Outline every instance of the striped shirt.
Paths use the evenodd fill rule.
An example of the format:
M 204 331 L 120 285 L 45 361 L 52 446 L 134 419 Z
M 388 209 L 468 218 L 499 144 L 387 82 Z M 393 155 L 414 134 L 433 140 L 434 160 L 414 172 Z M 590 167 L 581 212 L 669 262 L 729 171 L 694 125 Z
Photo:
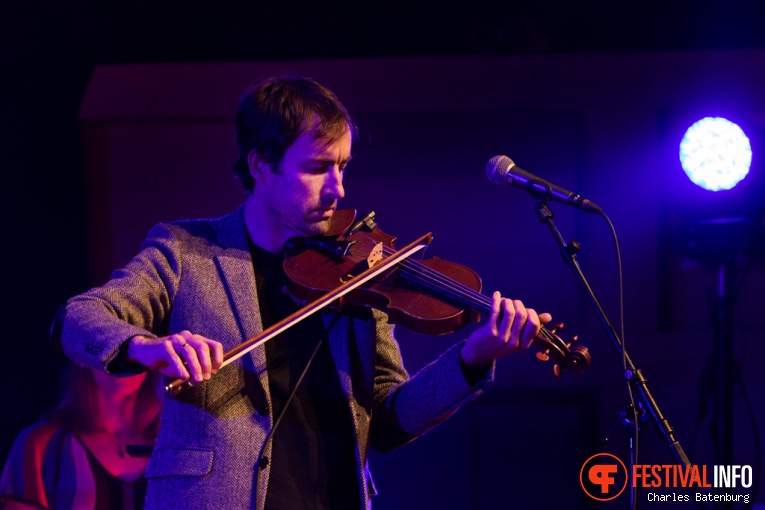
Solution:
M 0 501 L 5 498 L 32 504 L 47 509 L 65 510 L 76 509 L 80 510 L 143 509 L 147 481 L 142 475 L 137 481 L 127 482 L 109 473 L 75 435 L 58 425 L 47 423 L 38 423 L 22 431 L 15 441 L 0 479 Z

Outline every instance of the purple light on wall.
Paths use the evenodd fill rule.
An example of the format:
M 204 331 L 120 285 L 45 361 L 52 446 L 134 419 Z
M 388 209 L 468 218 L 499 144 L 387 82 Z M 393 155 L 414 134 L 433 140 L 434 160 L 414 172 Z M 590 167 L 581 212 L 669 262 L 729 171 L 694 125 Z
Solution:
M 680 160 L 684 170 L 692 182 L 703 188 L 713 191 L 732 188 L 748 174 L 752 157 L 752 153 L 749 140 L 739 126 L 723 118 L 707 117 L 693 124 L 686 132 L 680 144 Z

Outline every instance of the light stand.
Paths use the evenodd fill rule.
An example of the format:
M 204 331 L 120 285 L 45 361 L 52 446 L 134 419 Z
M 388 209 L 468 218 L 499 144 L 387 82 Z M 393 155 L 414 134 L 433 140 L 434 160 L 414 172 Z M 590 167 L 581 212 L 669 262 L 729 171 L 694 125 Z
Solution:
M 733 409 L 735 366 L 733 353 L 734 339 L 733 329 L 734 317 L 734 305 L 737 297 L 733 279 L 736 273 L 749 271 L 758 257 L 761 234 L 750 220 L 745 218 L 727 218 L 692 223 L 686 226 L 678 237 L 682 254 L 714 270 L 716 276 L 714 297 L 711 310 L 714 339 L 712 355 L 713 378 L 711 432 L 713 443 L 715 465 L 733 465 Z M 714 509 L 725 510 L 732 508 L 732 502 L 715 502 Z

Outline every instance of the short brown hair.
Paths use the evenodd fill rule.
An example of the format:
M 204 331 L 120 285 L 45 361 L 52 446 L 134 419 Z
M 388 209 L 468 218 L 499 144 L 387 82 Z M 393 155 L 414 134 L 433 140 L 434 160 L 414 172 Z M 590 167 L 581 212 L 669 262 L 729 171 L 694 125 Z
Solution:
M 278 167 L 287 150 L 299 136 L 311 131 L 316 139 L 337 140 L 348 130 L 355 136 L 356 128 L 348 112 L 332 92 L 312 79 L 300 76 L 282 76 L 256 80 L 245 91 L 240 100 L 235 117 L 236 139 L 239 151 L 239 159 L 234 165 L 234 173 L 247 191 L 251 192 L 255 184 L 248 167 L 248 155 L 254 151 L 261 160 L 271 166 L 272 171 L 278 172 Z M 314 125 L 315 117 L 319 121 Z

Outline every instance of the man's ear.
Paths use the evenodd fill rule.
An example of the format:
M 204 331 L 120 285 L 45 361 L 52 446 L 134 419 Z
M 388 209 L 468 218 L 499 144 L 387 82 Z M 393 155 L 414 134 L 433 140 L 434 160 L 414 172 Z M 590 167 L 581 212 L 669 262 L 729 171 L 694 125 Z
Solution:
M 267 164 L 263 162 L 259 155 L 254 151 L 250 151 L 247 156 L 248 169 L 250 174 L 256 182 L 261 178 L 264 172 L 267 171 Z

